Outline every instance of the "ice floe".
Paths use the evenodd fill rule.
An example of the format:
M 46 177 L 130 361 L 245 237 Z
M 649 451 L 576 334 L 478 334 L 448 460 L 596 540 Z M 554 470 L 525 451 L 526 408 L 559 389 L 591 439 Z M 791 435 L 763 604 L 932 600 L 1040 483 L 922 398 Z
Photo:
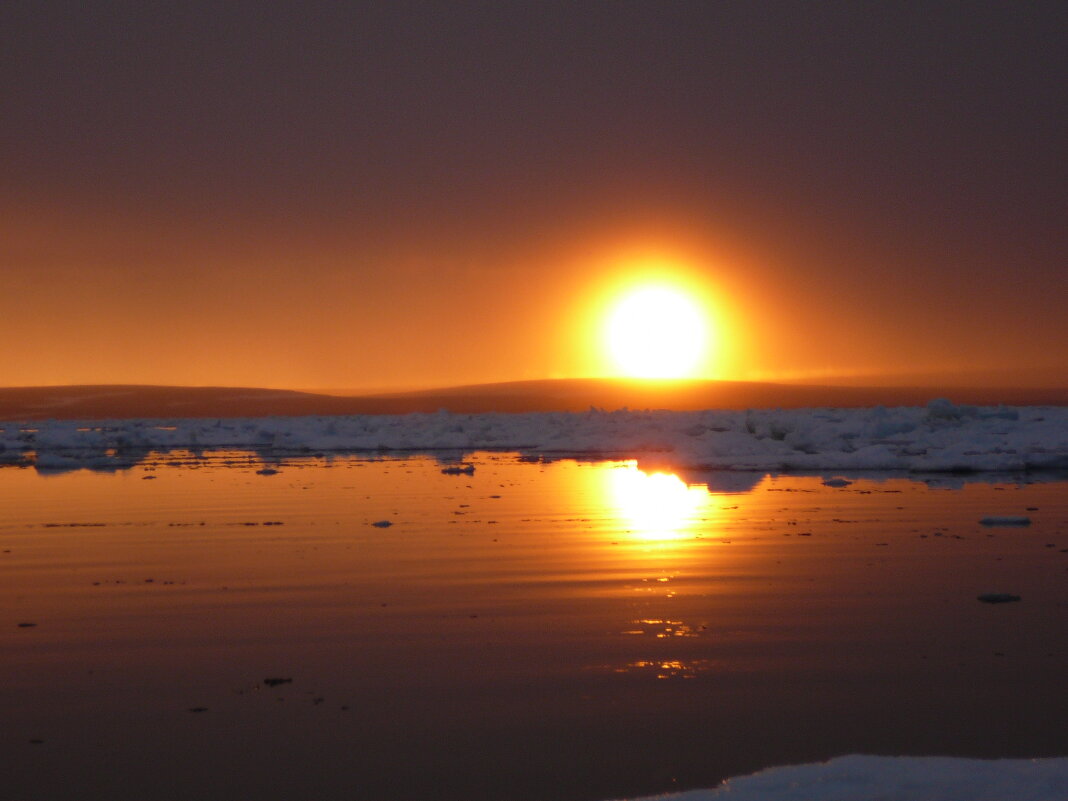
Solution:
M 660 801 L 873 801 L 1007 801 L 1051 801 L 1068 798 L 1068 758 L 983 760 L 945 757 L 892 757 L 851 755 L 833 759 L 829 762 L 772 768 L 752 775 L 730 780 L 713 789 L 692 791 L 655 797 Z
M 993 604 L 998 604 L 1016 602 L 1023 600 L 1021 596 L 1007 593 L 988 593 L 977 596 L 977 600 L 984 603 Z
M 78 468 L 119 469 L 138 463 L 149 454 L 173 451 L 246 450 L 266 454 L 361 452 L 439 452 L 510 451 L 533 457 L 655 458 L 680 468 L 737 471 L 886 471 L 939 472 L 1068 470 L 1068 407 L 960 407 L 940 398 L 923 407 L 718 410 L 681 412 L 632 410 L 544 413 L 427 414 L 146 420 L 12 422 L 0 424 L 0 463 L 33 464 L 41 471 L 61 471 Z

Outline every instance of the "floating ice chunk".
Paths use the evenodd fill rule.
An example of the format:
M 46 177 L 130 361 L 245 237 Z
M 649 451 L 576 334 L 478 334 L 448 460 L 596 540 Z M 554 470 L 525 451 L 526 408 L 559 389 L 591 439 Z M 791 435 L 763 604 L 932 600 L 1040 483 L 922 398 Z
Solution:
M 380 528 L 388 528 L 394 524 L 389 520 L 380 520 L 371 523 L 372 526 Z
M 466 475 L 470 476 L 474 475 L 475 469 L 474 464 L 467 464 L 463 466 L 449 466 L 442 469 L 441 472 L 446 475 Z
M 1031 524 L 1030 518 L 1026 516 L 988 516 L 983 518 L 978 522 L 985 526 L 1027 526 Z
M 1068 758 L 982 760 L 946 757 L 889 757 L 852 755 L 833 759 L 828 762 L 771 768 L 752 775 L 728 780 L 718 788 L 657 796 L 658 801 L 824 801 L 1005 801 L 1050 801 L 1068 798 Z
M 1021 596 L 1004 593 L 988 593 L 977 596 L 977 600 L 984 603 L 993 604 L 1016 602 L 1021 601 Z
M 821 483 L 825 486 L 835 488 L 841 488 L 849 486 L 853 483 L 852 481 L 839 477 L 829 479 L 825 480 Z

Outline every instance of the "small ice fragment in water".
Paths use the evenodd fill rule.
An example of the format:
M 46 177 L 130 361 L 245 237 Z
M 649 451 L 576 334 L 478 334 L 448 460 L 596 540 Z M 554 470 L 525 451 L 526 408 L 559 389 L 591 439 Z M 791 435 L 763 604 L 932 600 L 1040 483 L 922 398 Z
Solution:
M 1025 516 L 989 516 L 983 518 L 979 521 L 981 525 L 990 526 L 1026 526 L 1031 524 L 1030 518 Z
M 371 523 L 372 526 L 382 528 L 387 528 L 391 526 L 392 522 L 388 520 L 379 520 Z
M 822 482 L 824 486 L 837 488 L 849 486 L 852 482 L 843 478 L 831 478 Z
M 977 596 L 977 600 L 981 602 L 993 604 L 1016 602 L 1021 601 L 1022 596 L 1004 593 L 988 593 Z
M 442 469 L 440 473 L 448 475 L 463 475 L 474 476 L 475 468 L 473 464 L 467 464 L 463 466 L 450 466 Z

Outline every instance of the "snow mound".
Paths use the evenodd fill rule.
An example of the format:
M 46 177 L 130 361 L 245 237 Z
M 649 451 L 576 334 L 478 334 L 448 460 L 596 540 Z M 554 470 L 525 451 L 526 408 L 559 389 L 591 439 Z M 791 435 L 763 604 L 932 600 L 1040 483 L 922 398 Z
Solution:
M 264 454 L 293 454 L 353 452 L 444 452 L 508 451 L 534 457 L 638 458 L 650 454 L 679 468 L 736 471 L 817 471 L 1008 472 L 1068 469 L 1068 407 L 969 407 L 938 399 L 923 407 L 674 412 L 670 411 L 590 411 L 582 413 L 526 413 L 370 415 L 205 419 L 16 422 L 0 424 L 0 464 L 33 464 L 42 471 L 124 469 L 153 454 L 183 449 L 197 453 L 216 450 L 246 450 Z
M 1068 798 L 1068 758 L 983 760 L 942 757 L 889 757 L 852 755 L 836 758 L 828 762 L 771 768 L 749 776 L 729 780 L 715 789 L 699 790 L 655 797 L 664 801 L 1005 801 L 1061 801 Z

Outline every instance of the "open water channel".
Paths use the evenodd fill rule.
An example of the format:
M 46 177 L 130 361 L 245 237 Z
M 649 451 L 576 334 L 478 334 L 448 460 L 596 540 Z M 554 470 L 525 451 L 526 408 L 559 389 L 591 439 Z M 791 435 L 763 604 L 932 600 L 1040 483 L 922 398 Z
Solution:
M 828 487 L 826 477 L 641 470 L 634 462 L 528 462 L 506 454 L 477 453 L 460 473 L 431 457 L 262 460 L 242 452 L 197 459 L 177 452 L 113 473 L 77 471 L 45 476 L 29 468 L 0 468 L 0 774 L 11 799 L 441 799 L 462 801 L 593 801 L 714 785 L 728 776 L 851 753 L 1023 757 L 1068 755 L 1068 481 L 999 476 L 929 484 L 901 476 L 854 476 Z M 1029 525 L 983 525 L 988 516 L 1026 516 Z M 983 603 L 978 595 L 1019 595 L 1018 602 Z

